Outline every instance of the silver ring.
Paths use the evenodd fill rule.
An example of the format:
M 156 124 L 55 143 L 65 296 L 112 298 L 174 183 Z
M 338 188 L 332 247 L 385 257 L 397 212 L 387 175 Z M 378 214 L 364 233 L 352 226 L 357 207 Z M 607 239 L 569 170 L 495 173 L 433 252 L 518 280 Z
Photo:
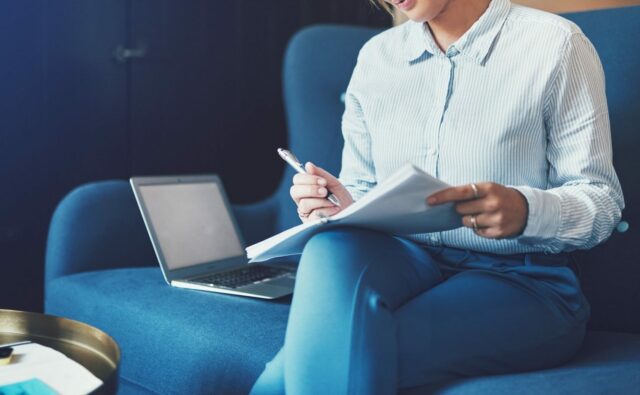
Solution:
M 474 199 L 478 199 L 479 197 L 479 193 L 477 185 L 475 183 L 471 183 L 470 186 L 473 191 Z
M 476 217 L 475 215 L 471 215 L 470 218 L 471 223 L 475 233 L 476 232 L 479 230 L 477 223 Z

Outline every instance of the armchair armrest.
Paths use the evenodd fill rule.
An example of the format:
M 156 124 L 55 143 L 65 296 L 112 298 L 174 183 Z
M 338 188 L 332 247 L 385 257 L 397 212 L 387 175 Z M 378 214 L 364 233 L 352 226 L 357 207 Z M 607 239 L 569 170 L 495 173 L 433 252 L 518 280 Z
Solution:
M 114 268 L 156 265 L 157 261 L 143 221 L 129 183 L 123 180 L 114 180 L 84 184 L 71 192 L 58 204 L 51 221 L 47 242 L 45 262 L 45 286 L 54 279 L 62 276 L 81 272 Z M 234 213 L 247 244 L 251 244 L 271 236 L 275 233 L 277 206 L 275 197 L 254 204 L 233 206 Z
M 45 289 L 49 282 L 58 277 L 80 272 L 112 268 L 155 265 L 157 263 L 154 252 L 130 186 L 125 180 L 114 180 L 86 184 L 75 189 L 66 196 L 57 207 L 51 221 L 47 242 L 45 262 Z

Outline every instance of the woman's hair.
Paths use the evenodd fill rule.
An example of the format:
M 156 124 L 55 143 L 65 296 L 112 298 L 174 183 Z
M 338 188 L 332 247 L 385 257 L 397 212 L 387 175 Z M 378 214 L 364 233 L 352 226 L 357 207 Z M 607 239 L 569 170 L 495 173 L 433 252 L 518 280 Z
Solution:
M 384 0 L 370 0 L 370 2 L 376 6 L 376 7 L 381 8 L 388 12 L 389 14 L 393 15 L 393 9 L 391 5 Z

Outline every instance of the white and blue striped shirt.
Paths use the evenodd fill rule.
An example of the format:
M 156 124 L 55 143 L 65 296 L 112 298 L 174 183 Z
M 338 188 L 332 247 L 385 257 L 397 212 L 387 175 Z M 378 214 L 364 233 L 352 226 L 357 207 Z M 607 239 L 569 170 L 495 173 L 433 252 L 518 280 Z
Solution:
M 504 254 L 543 251 L 553 253 L 594 246 L 608 237 L 619 220 L 624 203 L 621 188 L 613 167 L 609 119 L 604 87 L 604 74 L 598 57 L 592 45 L 576 25 L 556 15 L 512 4 L 507 0 L 494 0 L 479 20 L 443 53 L 436 44 L 427 25 L 410 21 L 375 36 L 362 49 L 345 97 L 346 106 L 342 126 L 345 141 L 340 178 L 356 200 L 408 161 L 452 185 L 490 181 L 517 188 L 529 202 L 529 218 L 523 234 L 517 238 L 497 240 L 482 238 L 466 227 L 439 233 L 421 234 L 410 236 L 420 243 Z

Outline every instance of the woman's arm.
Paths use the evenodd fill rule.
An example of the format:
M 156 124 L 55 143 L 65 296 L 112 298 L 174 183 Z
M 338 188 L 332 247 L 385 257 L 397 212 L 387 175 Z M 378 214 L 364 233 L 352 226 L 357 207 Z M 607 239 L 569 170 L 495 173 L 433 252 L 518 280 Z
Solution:
M 549 189 L 543 190 L 522 186 L 517 188 L 527 199 L 529 206 L 529 221 L 520 240 L 525 243 L 545 246 L 549 252 L 590 248 L 606 239 L 620 219 L 624 203 L 622 192 L 612 161 L 612 150 L 610 126 L 605 90 L 604 74 L 601 63 L 593 46 L 582 33 L 573 33 L 565 45 L 563 60 L 559 65 L 556 76 L 545 104 L 545 117 L 548 134 L 547 158 L 550 164 L 549 177 Z
M 591 248 L 606 239 L 620 219 L 624 203 L 621 189 L 612 162 L 612 151 L 609 119 L 604 86 L 604 74 L 598 57 L 592 45 L 582 33 L 574 33 L 568 39 L 546 98 L 545 107 L 545 121 L 547 132 L 547 159 L 549 163 L 548 189 L 542 189 L 525 186 L 508 187 L 490 183 L 478 183 L 476 187 L 479 191 L 474 200 L 474 193 L 469 185 L 451 188 L 429 197 L 428 204 L 440 204 L 453 201 L 457 202 L 456 209 L 463 216 L 463 224 L 468 227 L 478 226 L 478 235 L 491 238 L 517 237 L 520 242 L 537 246 L 549 253 Z

